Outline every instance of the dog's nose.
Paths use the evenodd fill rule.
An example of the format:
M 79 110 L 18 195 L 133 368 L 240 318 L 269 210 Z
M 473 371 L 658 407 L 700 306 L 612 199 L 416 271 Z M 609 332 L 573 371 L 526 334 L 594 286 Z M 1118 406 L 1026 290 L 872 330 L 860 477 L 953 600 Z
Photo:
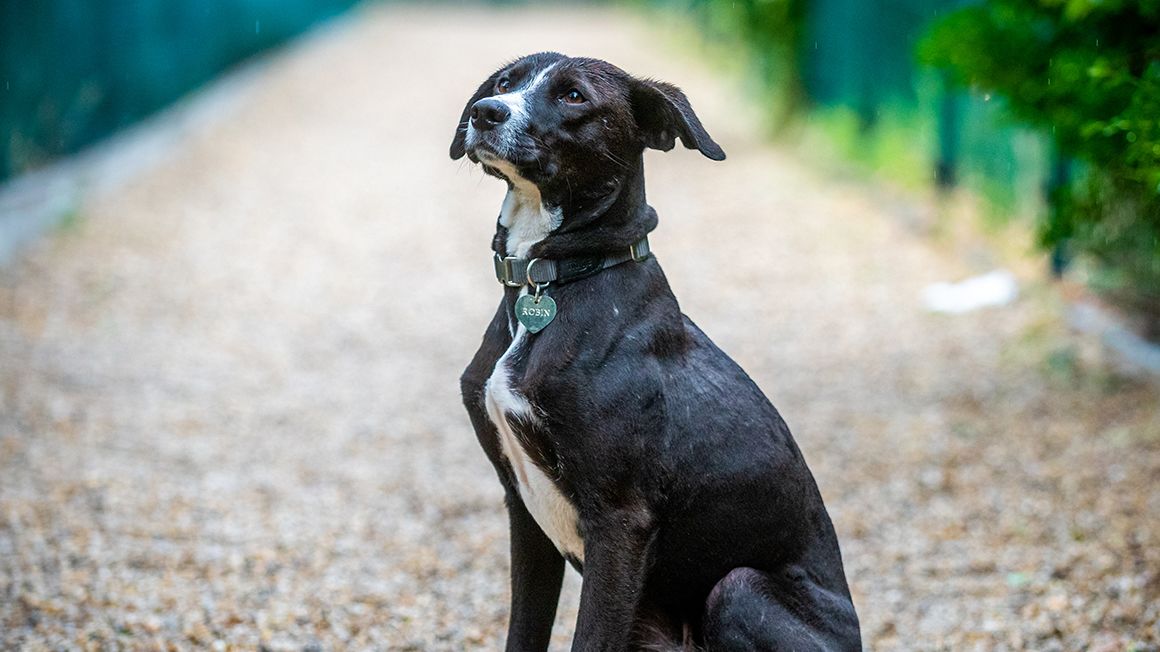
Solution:
M 510 110 L 504 102 L 491 98 L 486 98 L 476 102 L 472 107 L 471 114 L 471 123 L 474 128 L 481 131 L 490 130 L 506 121 L 510 116 Z

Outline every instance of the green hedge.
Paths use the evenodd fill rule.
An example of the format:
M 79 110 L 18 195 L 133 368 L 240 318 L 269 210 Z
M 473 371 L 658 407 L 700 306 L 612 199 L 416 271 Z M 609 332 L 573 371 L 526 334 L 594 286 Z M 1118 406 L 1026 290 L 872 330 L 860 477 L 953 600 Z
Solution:
M 935 23 L 919 49 L 923 61 L 946 69 L 961 85 L 1002 96 L 1012 116 L 1049 134 L 1061 153 L 1081 163 L 1078 182 L 1054 191 L 1052 207 L 1041 226 L 1042 242 L 1048 246 L 1064 245 L 1099 262 L 1095 283 L 1142 312 L 1153 335 L 1160 335 L 1160 0 L 994 0 L 959 10 Z

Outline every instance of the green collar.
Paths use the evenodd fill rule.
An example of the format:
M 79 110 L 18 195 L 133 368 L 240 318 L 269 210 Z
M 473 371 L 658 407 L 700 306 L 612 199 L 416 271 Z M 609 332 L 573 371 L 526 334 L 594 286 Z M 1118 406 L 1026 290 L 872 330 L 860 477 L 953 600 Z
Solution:
M 641 262 L 650 256 L 650 246 L 646 235 L 620 253 L 604 257 L 597 256 L 557 259 L 535 258 L 500 257 L 498 253 L 494 254 L 494 263 L 497 280 L 508 287 L 520 287 L 526 285 L 534 287 L 546 285 L 550 283 L 561 284 L 585 278 L 608 268 L 630 261 Z

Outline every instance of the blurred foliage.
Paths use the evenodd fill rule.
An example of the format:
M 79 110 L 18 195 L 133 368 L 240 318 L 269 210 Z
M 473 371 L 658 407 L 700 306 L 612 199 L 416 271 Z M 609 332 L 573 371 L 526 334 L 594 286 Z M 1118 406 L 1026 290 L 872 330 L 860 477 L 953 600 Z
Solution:
M 1041 243 L 1059 263 L 1076 254 L 1091 262 L 1091 283 L 1149 318 L 1149 329 L 1160 338 L 1160 0 L 677 0 L 653 0 L 654 4 L 690 11 L 715 39 L 741 43 L 776 103 L 775 120 L 782 124 L 791 114 L 805 115 L 849 158 L 906 184 L 961 181 L 986 198 L 993 212 L 1044 215 L 1040 222 Z
M 933 20 L 962 6 L 965 0 L 732 0 L 726 3 L 703 0 L 651 0 L 652 5 L 696 17 L 712 53 L 748 62 L 764 87 L 759 99 L 770 106 L 769 118 L 776 130 L 787 124 L 809 124 L 807 131 L 794 130 L 813 141 L 821 135 L 819 145 L 905 186 L 927 186 L 933 177 L 946 186 L 960 179 L 985 198 L 991 223 L 1003 223 L 1010 215 L 1034 213 L 1042 203 L 1040 190 L 1049 165 L 1043 138 L 999 119 L 1000 107 L 986 98 L 948 89 L 948 82 L 941 73 L 915 62 L 914 49 Z
M 56 156 L 78 149 L 162 107 L 239 60 L 293 37 L 318 20 L 334 15 L 353 4 L 353 0 L 190 0 L 159 2 L 148 0 L 40 0 L 33 2 L 0 0 L 0 179 L 35 167 Z
M 1064 244 L 1101 262 L 1096 284 L 1150 316 L 1150 330 L 1160 335 L 1160 0 L 991 0 L 960 10 L 936 22 L 918 48 L 921 61 L 946 69 L 955 81 L 978 91 L 1000 95 L 1012 116 L 1047 131 L 1062 154 L 1082 162 L 1078 183 L 1052 189 L 1052 206 L 1040 229 L 1043 243 L 1049 246 Z
M 712 38 L 745 47 L 744 56 L 754 65 L 763 83 L 775 90 L 780 117 L 787 118 L 819 105 L 841 105 L 856 108 L 864 127 L 876 122 L 878 103 L 899 100 L 914 101 L 913 45 L 932 16 L 960 0 L 731 0 L 725 3 L 714 0 L 654 0 L 653 4 L 696 16 Z
M 696 17 L 711 39 L 727 41 L 729 46 L 743 48 L 742 54 L 766 87 L 777 89 L 776 106 L 779 122 L 803 111 L 807 103 L 800 48 L 806 23 L 806 11 L 810 0 L 747 0 L 724 2 L 709 0 L 654 0 L 653 4 L 681 14 L 689 13 Z
M 726 3 L 703 1 L 704 10 L 709 12 L 714 22 L 726 27 L 732 27 L 751 47 L 764 79 L 782 89 L 783 111 L 790 113 L 798 111 L 804 107 L 807 96 L 804 84 L 799 46 L 802 41 L 808 0 L 750 0 L 732 3 L 731 9 L 725 9 Z

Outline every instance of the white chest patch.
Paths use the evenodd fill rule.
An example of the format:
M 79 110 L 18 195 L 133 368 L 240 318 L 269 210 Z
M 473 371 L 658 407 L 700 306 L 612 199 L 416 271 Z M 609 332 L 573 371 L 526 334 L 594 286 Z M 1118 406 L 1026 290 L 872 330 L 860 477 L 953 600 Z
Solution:
M 487 411 L 498 432 L 502 450 L 514 470 L 520 495 L 526 507 L 542 530 L 563 554 L 570 555 L 583 562 L 584 558 L 584 544 L 578 530 L 578 515 L 574 506 L 549 477 L 530 459 L 514 434 L 509 416 L 535 422 L 537 417 L 529 402 L 511 386 L 509 358 L 528 334 L 521 324 L 510 347 L 497 362 L 485 388 L 485 402 Z

